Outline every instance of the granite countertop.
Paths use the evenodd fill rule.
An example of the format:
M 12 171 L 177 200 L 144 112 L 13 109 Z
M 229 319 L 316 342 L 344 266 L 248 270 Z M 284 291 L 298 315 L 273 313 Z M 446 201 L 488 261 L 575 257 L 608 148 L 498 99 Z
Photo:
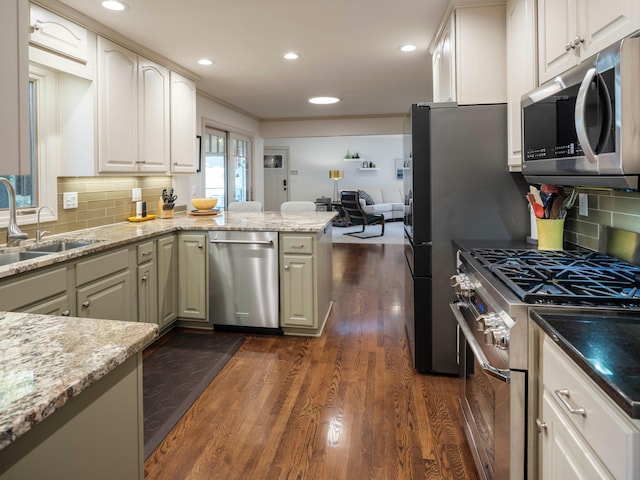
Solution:
M 533 309 L 530 316 L 543 330 L 603 391 L 633 419 L 640 419 L 640 313 L 622 312 L 575 311 L 571 312 L 546 311 Z
M 0 278 L 2 278 L 70 260 L 90 254 L 140 241 L 155 236 L 176 231 L 206 231 L 213 230 L 294 232 L 299 233 L 318 233 L 327 227 L 338 212 L 293 212 L 289 213 L 271 212 L 224 212 L 214 216 L 190 216 L 186 214 L 179 214 L 169 219 L 157 219 L 138 222 L 124 222 L 51 236 L 47 236 L 40 242 L 44 245 L 57 239 L 98 241 L 86 246 L 18 262 L 0 267 Z
M 90 385 L 107 374 L 139 351 L 157 336 L 157 328 L 154 324 L 18 313 L 0 312 L 0 450 L 8 445 L 83 391 Z

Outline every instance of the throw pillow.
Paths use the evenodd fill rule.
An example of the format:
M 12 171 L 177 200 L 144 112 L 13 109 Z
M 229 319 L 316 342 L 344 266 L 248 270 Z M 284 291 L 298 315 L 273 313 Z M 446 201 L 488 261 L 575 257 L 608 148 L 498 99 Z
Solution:
M 366 205 L 374 205 L 375 203 L 372 197 L 367 193 L 364 191 L 360 190 L 358 191 L 360 197 L 365 200 Z

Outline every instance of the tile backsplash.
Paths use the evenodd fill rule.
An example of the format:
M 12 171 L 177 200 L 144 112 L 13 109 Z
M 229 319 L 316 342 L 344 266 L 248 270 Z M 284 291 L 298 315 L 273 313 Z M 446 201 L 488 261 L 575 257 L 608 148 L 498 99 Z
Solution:
M 588 202 L 588 216 L 579 215 L 579 199 L 568 213 L 565 223 L 565 241 L 593 250 L 598 250 L 599 234 L 599 225 L 640 233 L 640 192 L 629 192 L 606 190 L 579 189 L 579 192 L 587 194 Z
M 53 234 L 63 233 L 76 230 L 100 226 L 125 221 L 128 217 L 135 216 L 135 203 L 131 199 L 131 188 L 142 188 L 142 200 L 147 202 L 147 209 L 149 214 L 157 214 L 158 201 L 164 188 L 171 188 L 172 178 L 168 176 L 128 177 L 98 176 L 94 177 L 57 177 L 57 190 L 58 218 L 57 222 L 42 223 L 41 228 L 49 231 Z M 63 210 L 62 205 L 64 192 L 78 192 L 78 208 Z M 21 230 L 28 234 L 30 238 L 35 238 L 36 224 L 20 226 Z M 0 243 L 4 243 L 6 236 L 6 226 L 0 229 Z

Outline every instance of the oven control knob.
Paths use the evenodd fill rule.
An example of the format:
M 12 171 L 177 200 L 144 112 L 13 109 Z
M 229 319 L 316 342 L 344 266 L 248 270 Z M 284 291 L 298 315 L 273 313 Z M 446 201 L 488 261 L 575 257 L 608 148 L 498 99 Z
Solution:
M 473 284 L 464 273 L 460 273 L 450 277 L 450 282 L 455 291 L 456 295 L 467 298 L 469 298 L 473 295 L 474 291 Z
M 503 350 L 507 348 L 509 343 L 509 332 L 507 328 L 503 327 L 497 327 L 485 330 L 485 341 L 488 345 L 492 345 L 495 347 Z
M 496 313 L 492 312 L 492 313 L 483 314 L 479 315 L 476 319 L 476 327 L 478 331 L 484 331 L 490 328 L 494 327 L 498 325 L 500 321 L 499 317 Z

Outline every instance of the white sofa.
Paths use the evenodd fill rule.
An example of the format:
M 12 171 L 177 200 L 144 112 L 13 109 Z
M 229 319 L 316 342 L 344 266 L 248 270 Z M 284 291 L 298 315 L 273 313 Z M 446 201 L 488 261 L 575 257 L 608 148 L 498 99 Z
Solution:
M 343 189 L 346 190 L 358 190 L 366 192 L 372 199 L 375 204 L 367 205 L 364 199 L 360 197 L 360 202 L 365 213 L 372 214 L 382 214 L 387 222 L 389 220 L 403 219 L 405 211 L 404 198 L 403 191 L 399 188 L 388 188 L 367 187 L 360 189 Z

